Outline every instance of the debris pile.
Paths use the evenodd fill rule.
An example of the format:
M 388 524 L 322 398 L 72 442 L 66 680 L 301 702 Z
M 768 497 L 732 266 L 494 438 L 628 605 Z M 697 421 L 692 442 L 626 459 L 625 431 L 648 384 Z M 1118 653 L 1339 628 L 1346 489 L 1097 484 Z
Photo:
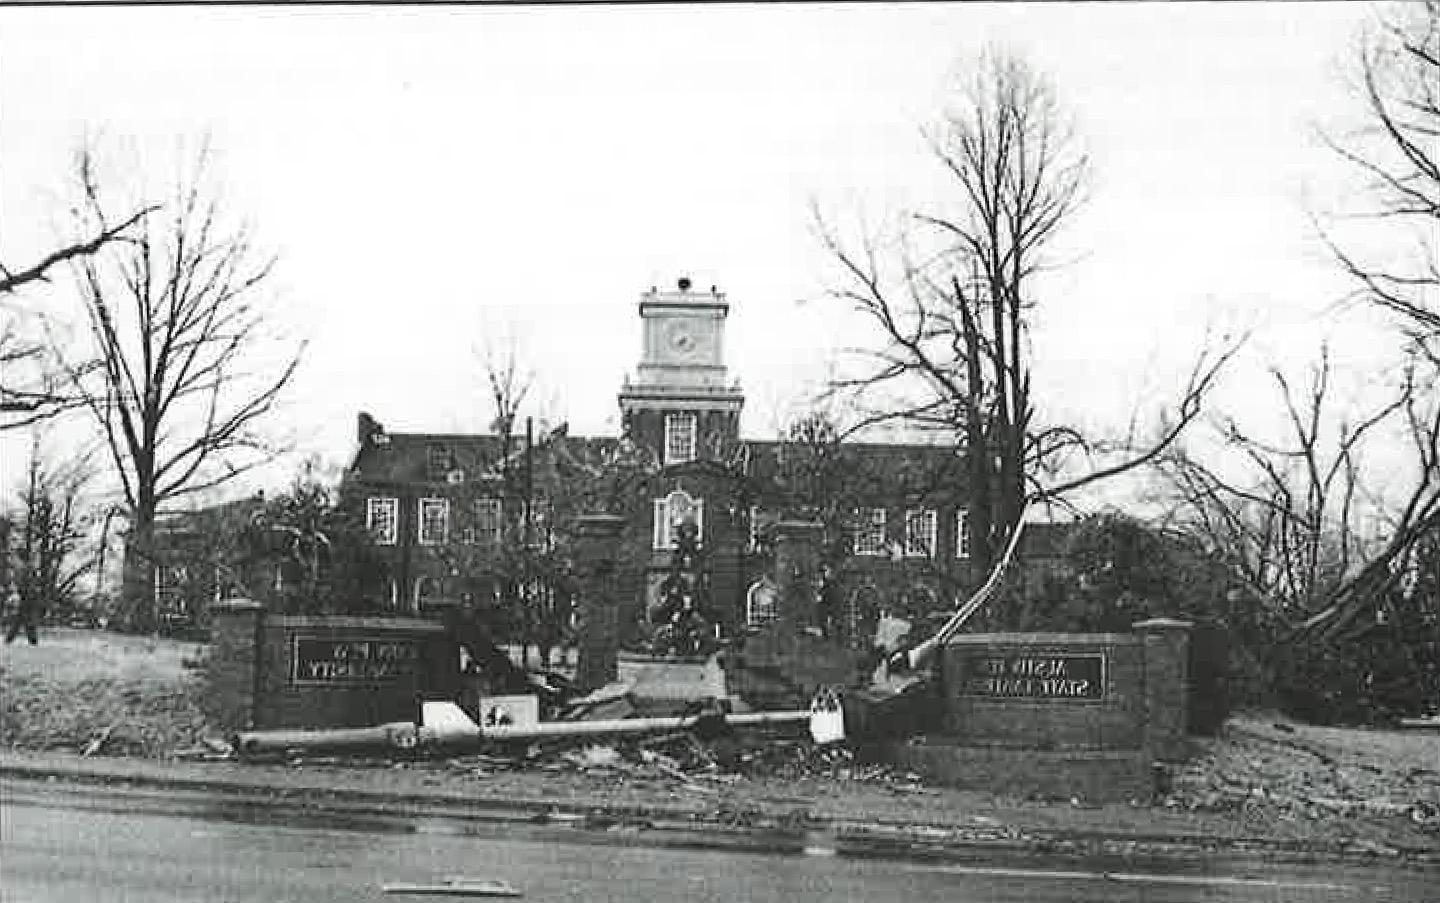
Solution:
M 805 738 L 747 731 L 735 732 L 703 738 L 687 731 L 605 743 L 549 741 L 506 750 L 497 749 L 444 759 L 446 767 L 483 779 L 499 772 L 532 770 L 577 773 L 626 781 L 666 781 L 699 792 L 716 792 L 726 786 L 746 779 L 777 780 L 829 779 L 879 786 L 897 793 L 936 793 L 923 785 L 919 775 L 889 766 L 858 761 L 852 749 L 840 744 L 816 744 Z
M 1424 831 L 1440 834 L 1440 738 L 1396 736 L 1393 732 L 1342 731 L 1254 718 L 1232 718 L 1220 740 L 1204 742 L 1204 752 L 1176 771 L 1164 803 L 1167 808 L 1208 812 L 1233 812 L 1244 818 L 1272 816 L 1287 820 L 1407 818 Z M 1390 745 L 1384 750 L 1365 748 L 1378 744 Z

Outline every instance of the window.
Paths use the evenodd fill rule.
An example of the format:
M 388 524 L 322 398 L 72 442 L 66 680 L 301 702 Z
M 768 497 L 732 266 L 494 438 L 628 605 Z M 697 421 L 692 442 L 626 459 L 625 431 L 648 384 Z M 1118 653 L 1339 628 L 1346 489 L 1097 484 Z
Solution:
M 537 498 L 532 500 L 530 508 L 530 528 L 529 545 L 532 549 L 547 550 L 552 547 L 553 537 L 552 531 L 553 513 L 549 500 L 545 498 Z
M 503 507 L 500 499 L 484 498 L 474 500 L 472 513 L 473 519 L 467 538 L 469 543 L 490 546 L 498 546 L 503 540 Z
M 763 577 L 749 587 L 746 598 L 746 623 L 751 626 L 758 626 L 775 621 L 778 617 L 778 587 L 768 578 Z
M 369 533 L 377 544 L 388 545 L 396 544 L 398 537 L 398 498 L 369 498 L 367 504 L 366 526 Z
M 695 459 L 697 442 L 697 426 L 695 414 L 687 412 L 678 412 L 665 415 L 665 465 L 688 462 Z
M 968 559 L 971 555 L 969 518 L 967 509 L 959 509 L 956 514 L 956 557 L 962 559 Z
M 653 518 L 652 547 L 658 551 L 674 548 L 674 531 L 676 526 L 688 520 L 692 521 L 696 524 L 699 540 L 703 545 L 704 527 L 704 502 L 693 498 L 682 490 L 677 490 L 663 499 L 656 499 L 653 503 Z
M 936 548 L 937 512 L 930 509 L 910 510 L 906 512 L 904 553 L 906 557 L 933 557 Z
M 886 512 L 882 507 L 858 510 L 856 517 L 856 524 L 853 541 L 855 554 L 876 556 L 884 554 L 886 547 Z
M 428 603 L 438 597 L 440 588 L 438 579 L 432 577 L 422 576 L 416 579 L 414 586 L 414 593 L 411 608 L 411 612 L 422 612 Z
M 446 543 L 448 537 L 449 503 L 446 499 L 427 498 L 419 500 L 418 542 L 423 545 L 433 545 Z
M 748 510 L 748 544 L 747 551 L 754 553 L 759 551 L 761 542 L 761 530 L 762 526 L 760 510 L 758 506 L 750 506 Z

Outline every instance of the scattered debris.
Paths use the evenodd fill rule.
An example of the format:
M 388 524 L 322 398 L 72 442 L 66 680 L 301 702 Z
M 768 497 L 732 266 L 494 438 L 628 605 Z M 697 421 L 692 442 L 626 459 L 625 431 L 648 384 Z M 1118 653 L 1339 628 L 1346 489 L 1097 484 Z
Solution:
M 1425 745 L 1423 738 L 1383 732 L 1345 731 L 1238 716 L 1231 719 L 1222 737 L 1200 743 L 1201 754 L 1173 771 L 1163 804 L 1168 808 L 1202 812 L 1232 812 L 1245 817 L 1309 822 L 1336 819 L 1407 819 L 1425 832 L 1440 834 L 1440 781 L 1435 781 L 1434 769 L 1407 763 L 1423 759 L 1434 744 Z M 1390 763 L 1383 769 L 1376 762 Z
M 111 736 L 117 724 L 112 723 L 105 728 L 85 745 L 81 753 L 82 757 L 88 757 L 100 751 Z

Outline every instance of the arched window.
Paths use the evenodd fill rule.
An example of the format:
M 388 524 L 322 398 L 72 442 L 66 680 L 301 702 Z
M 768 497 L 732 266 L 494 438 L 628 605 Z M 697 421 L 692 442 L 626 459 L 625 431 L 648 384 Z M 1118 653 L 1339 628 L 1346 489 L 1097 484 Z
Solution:
M 704 502 L 691 496 L 683 490 L 677 489 L 663 499 L 655 499 L 653 503 L 653 526 L 652 545 L 655 550 L 662 550 L 674 548 L 675 528 L 686 521 L 695 522 L 699 543 L 704 544 Z
M 746 595 L 746 623 L 750 626 L 758 626 L 775 621 L 778 617 L 778 587 L 767 577 L 762 577 L 750 586 Z

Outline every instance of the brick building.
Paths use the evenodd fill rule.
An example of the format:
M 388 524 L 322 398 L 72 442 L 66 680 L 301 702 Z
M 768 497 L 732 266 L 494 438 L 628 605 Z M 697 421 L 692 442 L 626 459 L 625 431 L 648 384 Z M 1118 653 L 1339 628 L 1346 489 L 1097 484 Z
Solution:
M 676 291 L 646 291 L 638 304 L 643 343 L 638 367 L 620 388 L 621 436 L 573 438 L 562 430 L 527 441 L 520 435 L 391 433 L 367 413 L 358 415 L 358 450 L 342 485 L 342 502 L 362 512 L 387 566 L 375 593 L 396 610 L 421 613 L 434 602 L 471 595 L 508 608 L 564 594 L 563 564 L 569 519 L 578 514 L 605 511 L 626 517 L 624 568 L 632 606 L 621 618 L 627 632 L 636 630 L 669 567 L 675 524 L 692 519 L 699 529 L 710 613 L 727 633 L 770 616 L 772 594 L 760 579 L 768 564 L 766 527 L 779 519 L 808 518 L 825 524 L 823 560 L 829 576 L 825 597 L 836 623 L 858 635 L 882 608 L 920 615 L 949 604 L 979 579 L 968 554 L 964 469 L 954 448 L 925 445 L 756 440 L 739 435 L 744 393 L 725 365 L 724 343 L 729 304 L 723 292 L 693 290 L 684 279 Z

